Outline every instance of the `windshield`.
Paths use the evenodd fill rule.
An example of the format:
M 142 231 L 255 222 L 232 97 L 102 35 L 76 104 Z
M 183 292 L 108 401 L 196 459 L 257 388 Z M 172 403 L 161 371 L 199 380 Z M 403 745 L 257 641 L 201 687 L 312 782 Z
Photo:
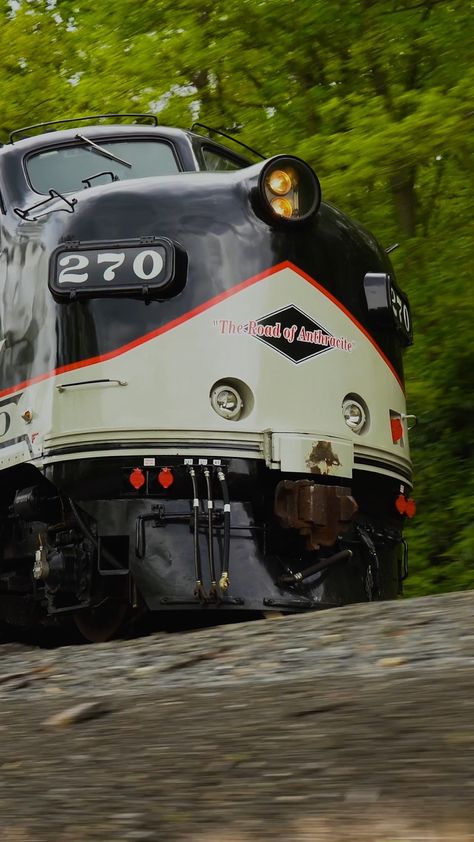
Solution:
M 172 146 L 162 141 L 150 140 L 104 141 L 97 141 L 102 149 L 107 150 L 132 165 L 128 166 L 108 158 L 84 143 L 71 146 L 50 148 L 30 156 L 26 161 L 26 167 L 29 179 L 34 190 L 46 194 L 53 188 L 62 194 L 83 189 L 88 185 L 84 183 L 92 178 L 89 186 L 96 186 L 109 183 L 113 180 L 121 180 L 174 174 L 180 171 Z
M 221 153 L 213 150 L 205 146 L 201 148 L 205 165 L 207 171 L 216 172 L 239 170 L 248 164 L 243 162 L 238 161 L 234 158 L 228 157 Z

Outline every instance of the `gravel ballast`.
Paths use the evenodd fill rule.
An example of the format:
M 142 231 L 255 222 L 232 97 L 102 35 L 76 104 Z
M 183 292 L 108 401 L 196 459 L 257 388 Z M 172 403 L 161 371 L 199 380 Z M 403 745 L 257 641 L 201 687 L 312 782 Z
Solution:
M 47 651 L 9 642 L 0 647 L 0 842 L 87 842 L 91 840 L 194 840 L 198 842 L 248 842 L 259 839 L 385 842 L 466 842 L 474 839 L 474 592 L 395 602 L 350 606 L 331 611 L 215 628 L 184 634 L 161 634 L 91 646 L 69 646 Z

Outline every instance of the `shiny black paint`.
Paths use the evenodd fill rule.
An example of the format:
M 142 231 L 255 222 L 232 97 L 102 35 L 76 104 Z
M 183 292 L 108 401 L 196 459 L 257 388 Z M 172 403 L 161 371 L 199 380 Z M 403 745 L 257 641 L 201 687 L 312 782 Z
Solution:
M 293 262 L 333 294 L 367 329 L 402 376 L 401 347 L 394 330 L 377 327 L 369 317 L 362 282 L 366 272 L 391 271 L 390 261 L 372 236 L 330 205 L 323 204 L 317 214 L 306 223 L 289 224 L 257 215 L 251 202 L 263 163 L 230 173 L 195 173 L 196 161 L 192 145 L 202 142 L 179 130 L 123 127 L 119 128 L 84 129 L 84 134 L 96 140 L 117 137 L 158 137 L 174 143 L 183 174 L 120 182 L 78 191 L 74 214 L 59 210 L 35 221 L 21 220 L 12 212 L 14 207 L 27 208 L 42 198 L 29 187 L 23 162 L 25 156 L 49 144 L 74 143 L 75 130 L 25 140 L 0 150 L 0 184 L 7 211 L 0 218 L 0 241 L 3 265 L 3 293 L 0 314 L 2 337 L 8 336 L 7 347 L 0 359 L 0 390 L 7 389 L 58 368 L 107 353 L 156 329 L 237 284 L 288 259 Z M 117 242 L 146 237 L 167 237 L 186 253 L 188 269 L 183 262 L 182 292 L 167 301 L 118 300 L 113 297 L 68 303 L 55 303 L 47 287 L 50 256 L 61 243 L 81 243 L 95 240 Z

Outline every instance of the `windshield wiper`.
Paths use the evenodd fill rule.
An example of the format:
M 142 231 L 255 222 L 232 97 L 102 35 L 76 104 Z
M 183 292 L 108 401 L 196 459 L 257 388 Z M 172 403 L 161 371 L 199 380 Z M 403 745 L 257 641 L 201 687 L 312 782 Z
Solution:
M 93 180 L 103 176 L 110 176 L 112 182 L 120 181 L 119 176 L 111 171 L 104 171 L 97 173 L 86 178 L 80 181 L 88 188 L 92 187 L 91 183 Z
M 132 164 L 108 151 L 83 135 L 78 133 L 76 136 L 76 138 L 81 140 L 94 150 L 103 156 L 122 164 L 128 167 L 128 168 L 132 168 Z

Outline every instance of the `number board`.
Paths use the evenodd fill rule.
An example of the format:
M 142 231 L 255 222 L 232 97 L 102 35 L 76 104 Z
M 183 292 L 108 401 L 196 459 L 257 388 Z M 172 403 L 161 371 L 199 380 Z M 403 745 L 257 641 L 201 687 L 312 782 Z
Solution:
M 68 243 L 62 245 L 53 252 L 50 263 L 49 287 L 55 298 L 71 300 L 82 298 L 114 296 L 156 298 L 165 297 L 173 283 L 175 271 L 175 251 L 173 242 L 164 238 L 143 241 L 136 240 L 93 243 Z
M 375 316 L 381 323 L 394 326 L 401 334 L 406 344 L 411 344 L 413 340 L 413 333 L 409 303 L 407 297 L 395 285 L 390 275 L 386 273 L 367 273 L 364 278 L 364 288 L 369 314 Z

